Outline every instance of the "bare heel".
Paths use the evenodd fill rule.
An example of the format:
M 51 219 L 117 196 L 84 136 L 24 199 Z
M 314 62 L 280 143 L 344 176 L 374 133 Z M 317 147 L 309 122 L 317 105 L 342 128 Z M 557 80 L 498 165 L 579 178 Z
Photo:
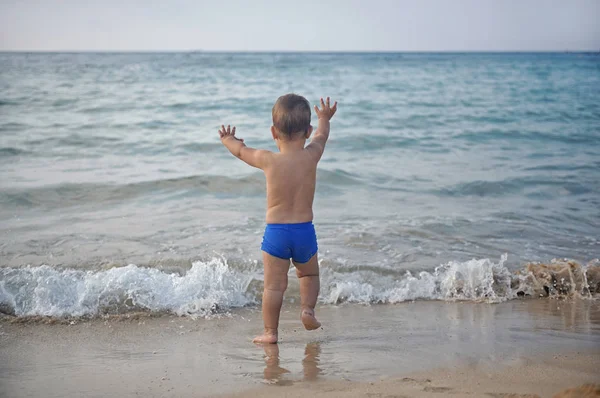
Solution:
M 313 310 L 305 309 L 302 312 L 301 316 L 301 320 L 306 330 L 313 330 L 318 329 L 321 325 L 321 324 L 316 318 Z

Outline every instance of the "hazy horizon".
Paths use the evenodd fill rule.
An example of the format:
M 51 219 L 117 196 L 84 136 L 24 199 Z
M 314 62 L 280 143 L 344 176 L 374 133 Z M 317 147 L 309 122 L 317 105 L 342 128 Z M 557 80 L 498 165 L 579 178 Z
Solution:
M 156 54 L 179 53 L 231 54 L 276 54 L 280 53 L 299 54 L 533 54 L 537 53 L 544 54 L 561 54 L 565 53 L 582 54 L 593 54 L 600 53 L 600 50 L 571 50 L 567 49 L 563 50 L 445 50 L 441 51 L 431 50 L 416 50 L 412 51 L 394 50 L 325 50 L 318 51 L 316 50 L 205 50 L 164 50 L 160 49 L 152 50 L 138 50 L 134 49 L 126 50 L 113 50 L 109 49 L 101 50 L 78 50 L 61 49 L 57 50 L 0 50 L 0 53 L 21 53 L 26 54 L 30 53 L 49 54 L 76 54 L 80 53 L 97 54 Z
M 570 2 L 551 0 L 498 1 L 490 0 L 463 0 L 450 2 L 438 0 L 411 1 L 375 0 L 368 2 L 357 0 L 336 0 L 325 3 L 309 0 L 304 2 L 256 1 L 251 6 L 240 0 L 225 0 L 218 3 L 201 1 L 177 0 L 168 4 L 155 0 L 108 0 L 102 3 L 68 0 L 55 4 L 38 0 L 4 1 L 0 5 L 0 52 L 181 52 L 185 51 L 226 52 L 562 52 L 596 52 L 600 50 L 600 2 L 592 0 L 578 0 Z

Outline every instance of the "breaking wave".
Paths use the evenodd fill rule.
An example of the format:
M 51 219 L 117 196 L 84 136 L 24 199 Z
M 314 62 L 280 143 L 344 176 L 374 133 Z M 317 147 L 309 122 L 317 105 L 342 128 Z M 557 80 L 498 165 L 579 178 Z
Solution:
M 57 270 L 48 266 L 0 269 L 0 305 L 4 312 L 18 316 L 33 316 L 37 315 L 57 317 L 70 316 L 91 316 L 143 310 L 154 312 L 170 312 L 180 315 L 208 316 L 223 308 L 243 307 L 254 302 L 247 293 L 249 285 L 253 278 L 252 274 L 232 269 L 224 260 L 214 259 L 207 262 L 195 262 L 185 274 L 167 273 L 157 269 L 141 267 L 133 265 L 101 271 Z
M 126 313 L 133 311 L 165 312 L 194 317 L 208 317 L 236 308 L 255 305 L 260 302 L 262 274 L 257 267 L 246 269 L 232 266 L 225 260 L 216 258 L 206 262 L 196 261 L 186 273 L 169 273 L 156 269 L 132 265 L 100 271 L 61 270 L 47 266 L 0 269 L 0 312 L 17 317 L 31 316 L 76 317 Z M 532 263 L 513 273 L 504 265 L 507 258 L 505 254 L 498 262 L 487 259 L 475 259 L 464 262 L 449 262 L 431 271 L 407 272 L 402 275 L 384 275 L 373 268 L 345 273 L 333 265 L 321 267 L 321 304 L 356 303 L 360 304 L 391 303 L 418 300 L 469 301 L 495 303 L 522 297 L 580 297 L 595 298 L 600 290 L 600 263 L 597 259 L 584 266 L 573 261 L 555 260 L 548 264 Z M 286 297 L 298 296 L 298 291 L 291 288 Z

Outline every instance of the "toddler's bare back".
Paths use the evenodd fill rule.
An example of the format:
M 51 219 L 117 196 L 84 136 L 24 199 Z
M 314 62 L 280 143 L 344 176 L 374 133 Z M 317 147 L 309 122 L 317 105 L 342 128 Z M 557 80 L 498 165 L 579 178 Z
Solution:
M 264 170 L 267 186 L 267 205 L 266 222 L 270 224 L 297 223 L 313 221 L 313 213 L 312 208 L 315 191 L 317 160 L 307 149 L 283 153 L 273 153 L 270 157 L 268 165 Z

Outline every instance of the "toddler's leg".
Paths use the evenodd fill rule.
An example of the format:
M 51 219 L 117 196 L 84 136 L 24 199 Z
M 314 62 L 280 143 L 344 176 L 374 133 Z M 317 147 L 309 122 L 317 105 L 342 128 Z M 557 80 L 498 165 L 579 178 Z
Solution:
M 282 305 L 284 293 L 287 288 L 288 280 L 287 274 L 291 261 L 278 258 L 263 252 L 264 274 L 264 285 L 262 305 L 262 312 L 264 324 L 264 333 L 253 340 L 256 343 L 277 343 L 278 339 L 278 328 L 280 312 Z
M 320 287 L 318 260 L 318 254 L 316 254 L 306 263 L 299 263 L 293 262 L 296 268 L 296 272 L 300 283 L 301 307 L 301 320 L 307 330 L 313 330 L 318 328 L 322 325 L 315 317 L 314 311 L 319 293 Z

